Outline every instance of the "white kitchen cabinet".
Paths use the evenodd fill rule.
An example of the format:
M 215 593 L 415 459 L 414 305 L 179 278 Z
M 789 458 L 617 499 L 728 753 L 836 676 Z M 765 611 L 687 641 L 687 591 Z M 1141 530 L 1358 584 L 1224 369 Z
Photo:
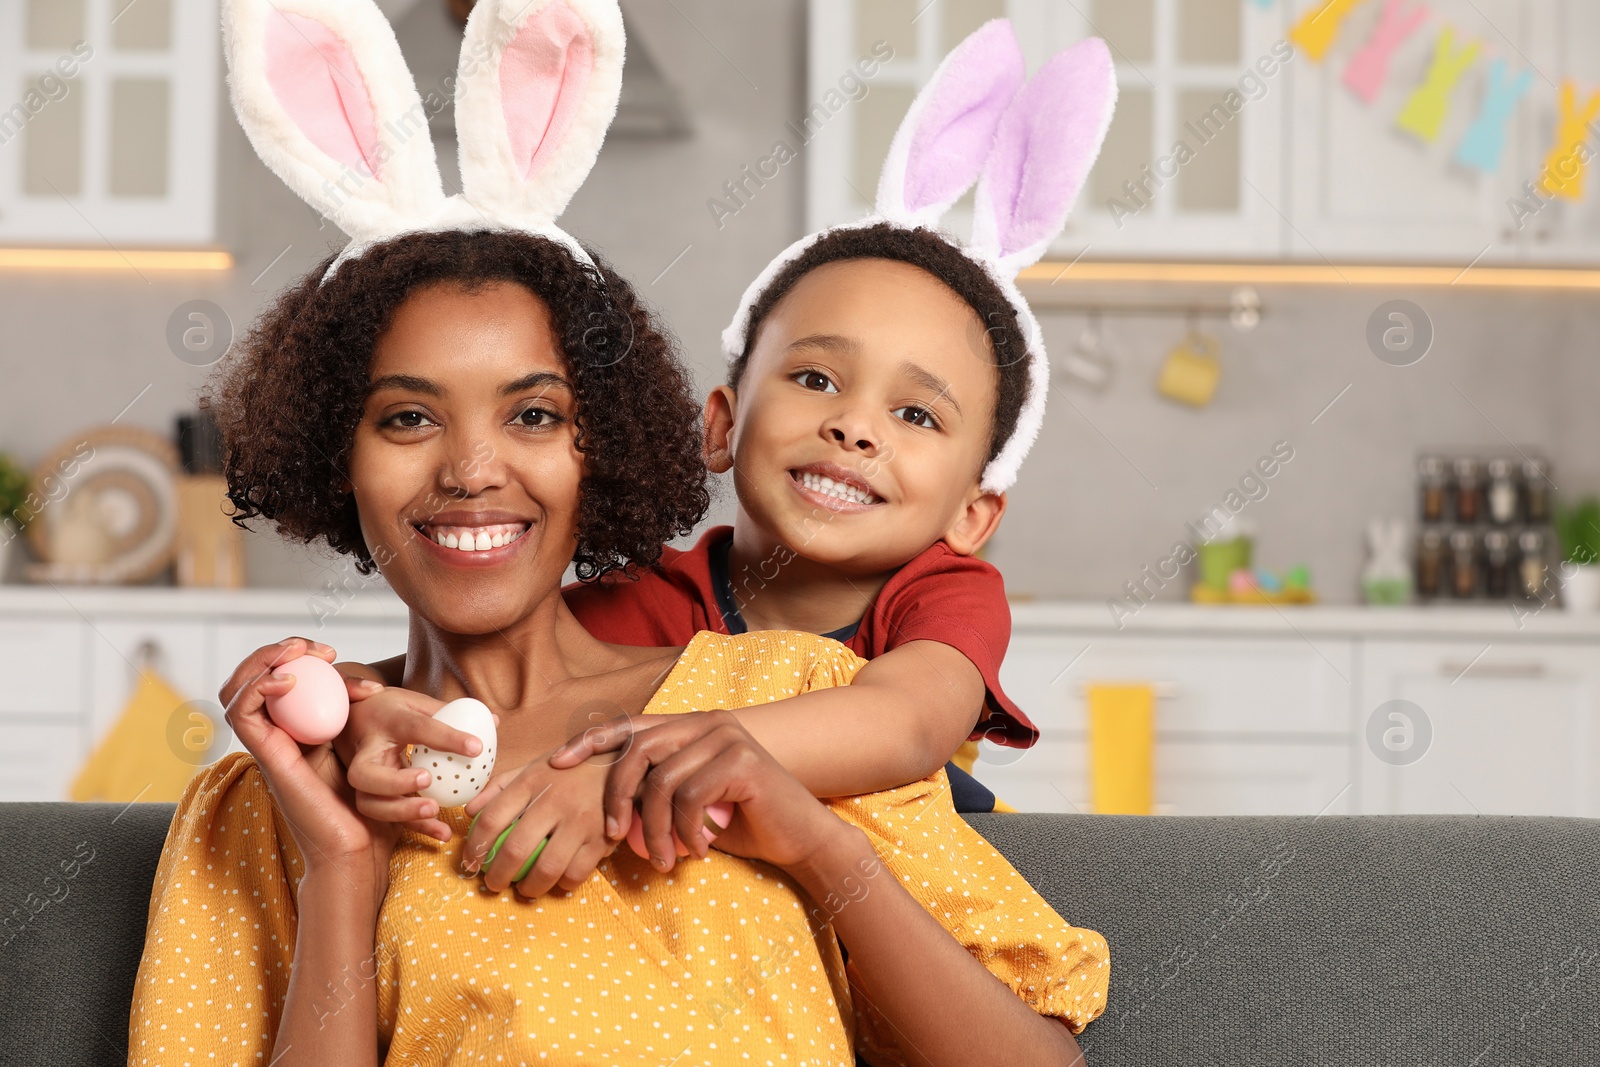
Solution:
M 0 625 L 0 704 L 0 802 L 65 798 L 66 785 L 83 760 L 87 735 L 82 716 L 85 693 L 87 627 L 78 621 L 6 618 Z
M 858 218 L 869 210 L 886 150 L 911 101 L 945 54 L 988 17 L 1011 17 L 1032 72 L 1056 52 L 1087 36 L 1104 35 L 1114 51 L 1120 95 L 1118 110 L 1101 157 L 1054 252 L 1061 255 L 1276 254 L 1283 245 L 1281 138 L 1287 96 L 1281 60 L 1274 53 L 1280 15 L 1237 0 L 1089 0 L 1073 5 L 1041 0 L 942 0 L 937 5 L 907 0 L 812 0 L 809 74 L 812 115 L 845 73 L 883 41 L 894 56 L 868 80 L 866 93 L 807 129 L 808 225 L 814 229 Z M 943 222 L 953 232 L 971 232 L 970 195 Z M 1240 81 L 1249 68 L 1258 80 Z
M 1520 228 L 1524 259 L 1547 265 L 1593 264 L 1600 260 L 1600 139 L 1594 134 L 1600 124 L 1590 124 L 1587 140 L 1590 158 L 1583 181 L 1583 198 L 1575 201 L 1555 197 L 1542 206 L 1522 191 L 1522 183 L 1539 178 L 1555 143 L 1559 112 L 1548 104 L 1532 115 L 1529 121 L 1532 143 L 1525 172 L 1517 175 L 1515 197 L 1538 210 Z M 1547 99 L 1556 97 L 1563 77 L 1575 78 L 1579 107 L 1600 85 L 1600 5 L 1589 3 L 1528 2 L 1528 59 L 1554 83 L 1539 82 L 1537 88 Z
M 217 109 L 221 52 L 216 0 L 140 0 L 130 3 L 101 0 L 13 0 L 0 4 L 0 243 L 90 246 L 207 246 L 215 241 Z
M 1386 6 L 1375 0 L 1356 5 L 1320 61 L 1288 43 L 1293 27 L 1324 0 L 1257 4 L 1236 0 L 942 0 L 936 6 L 910 0 L 812 0 L 810 83 L 815 104 L 877 39 L 894 41 L 895 58 L 870 80 L 870 92 L 830 114 L 807 144 L 808 222 L 814 228 L 861 216 L 875 187 L 877 171 L 899 119 L 942 55 L 985 17 L 1005 14 L 1016 24 L 1032 71 L 1053 52 L 1091 34 L 1107 38 L 1117 63 L 1120 103 L 1104 148 L 1052 258 L 1220 258 L 1501 265 L 1600 263 L 1600 191 L 1591 172 L 1583 200 L 1536 205 L 1523 188 L 1541 179 L 1556 133 L 1556 103 L 1562 77 L 1575 77 L 1582 98 L 1600 83 L 1600 5 L 1547 0 L 1432 0 L 1427 20 L 1393 52 L 1380 94 L 1368 104 L 1344 85 L 1345 68 L 1372 37 Z M 1456 162 L 1457 149 L 1486 102 L 1492 62 L 1505 59 L 1510 77 L 1532 68 L 1534 82 L 1513 109 L 1500 166 L 1489 175 Z M 1481 42 L 1478 58 L 1449 92 L 1447 119 L 1431 142 L 1398 128 L 1398 116 L 1428 75 L 1443 27 L 1453 28 L 1456 43 Z M 946 227 L 965 234 L 971 216 L 959 204 Z M 1531 218 L 1512 211 L 1514 199 L 1539 206 Z M 1226 112 L 1202 127 L 1200 120 L 1220 102 Z
M 1501 815 L 1600 816 L 1600 747 L 1597 743 L 1596 715 L 1600 710 L 1600 659 L 1591 647 L 1555 643 L 1435 642 L 1368 642 L 1363 649 L 1363 682 L 1357 722 L 1361 808 L 1372 813 L 1475 813 Z M 1389 746 L 1365 741 L 1368 719 L 1376 713 L 1386 729 L 1398 729 Z
M 134 690 L 138 669 L 147 663 L 176 691 L 183 701 L 169 710 L 175 713 L 184 703 L 201 700 L 214 701 L 216 686 L 211 680 L 214 669 L 214 649 L 210 627 L 200 620 L 111 618 L 98 620 L 92 625 L 89 658 L 87 744 L 81 755 L 86 758 L 117 722 Z
M 1523 258 L 1525 242 L 1506 206 L 1519 183 L 1532 178 L 1543 147 L 1536 143 L 1533 116 L 1550 87 L 1537 83 L 1516 107 L 1501 168 L 1491 175 L 1455 163 L 1456 150 L 1481 109 L 1490 56 L 1507 55 L 1513 75 L 1524 67 L 1530 10 L 1555 7 L 1551 0 L 1431 0 L 1431 16 L 1394 51 L 1380 96 L 1368 105 L 1342 83 L 1346 66 L 1372 35 L 1385 5 L 1367 2 L 1350 15 L 1329 54 L 1319 63 L 1299 54 L 1290 71 L 1291 124 L 1287 131 L 1285 162 L 1289 175 L 1287 253 L 1297 259 L 1437 261 L 1469 263 L 1511 263 Z M 1450 95 L 1448 118 L 1431 144 L 1397 127 L 1397 120 L 1412 95 L 1426 80 L 1443 25 L 1454 28 L 1456 48 L 1474 39 L 1484 48 Z M 1322 0 L 1301 0 L 1292 6 L 1296 17 L 1321 5 Z
M 1010 804 L 1024 810 L 1086 810 L 1088 794 L 1087 685 L 1097 682 L 1144 682 L 1157 686 L 1153 764 L 1156 812 L 1178 814 L 1338 813 L 1353 808 L 1350 715 L 1356 644 L 1345 638 L 1238 638 L 1025 633 L 1014 638 L 1002 670 L 1002 685 L 1043 732 L 1038 746 L 1024 751 L 983 743 L 973 774 Z

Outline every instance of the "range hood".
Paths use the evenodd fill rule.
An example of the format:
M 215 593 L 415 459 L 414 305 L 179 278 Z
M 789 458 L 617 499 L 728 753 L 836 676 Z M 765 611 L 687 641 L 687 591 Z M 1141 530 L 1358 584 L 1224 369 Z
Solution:
M 624 23 L 627 36 L 626 56 L 620 102 L 609 136 L 632 138 L 681 138 L 692 133 L 692 125 L 679 90 L 667 79 L 656 60 L 648 36 L 624 12 Z M 377 0 L 377 5 L 390 20 L 421 91 L 440 85 L 447 74 L 454 73 L 461 42 L 460 24 L 452 14 L 450 0 Z M 446 107 L 433 116 L 429 126 L 436 135 L 454 137 L 454 109 Z

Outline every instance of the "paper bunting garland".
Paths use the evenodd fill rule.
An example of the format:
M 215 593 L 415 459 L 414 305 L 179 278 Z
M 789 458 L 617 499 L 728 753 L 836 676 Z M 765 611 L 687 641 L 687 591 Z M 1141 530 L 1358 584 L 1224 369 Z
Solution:
M 1350 61 L 1343 74 L 1344 84 L 1368 105 L 1374 103 L 1388 77 L 1391 58 L 1396 49 L 1410 37 L 1430 15 L 1429 8 L 1419 3 L 1407 7 L 1407 0 L 1387 0 L 1381 19 L 1368 42 Z
M 1589 126 L 1600 113 L 1600 92 L 1591 95 L 1580 111 L 1577 105 L 1577 86 L 1570 78 L 1563 82 L 1560 101 L 1561 113 L 1556 142 L 1547 160 L 1543 182 L 1545 189 L 1554 196 L 1569 200 L 1582 199 L 1584 170 L 1592 154 L 1587 145 Z
M 1481 44 L 1475 41 L 1459 49 L 1455 47 L 1454 30 L 1448 26 L 1440 33 L 1434 57 L 1424 84 L 1415 91 L 1397 120 L 1399 127 L 1430 143 L 1436 140 L 1448 115 L 1450 94 L 1465 73 L 1474 64 L 1481 49 Z
M 1491 66 L 1482 112 L 1469 129 L 1456 151 L 1455 160 L 1460 164 L 1489 174 L 1499 169 L 1506 145 L 1507 129 L 1513 116 L 1516 105 L 1532 84 L 1533 71 L 1525 68 L 1513 79 L 1508 78 L 1509 64 L 1505 58 L 1497 58 Z
M 1600 152 L 1589 144 L 1600 132 L 1600 90 L 1581 101 L 1578 84 L 1569 77 L 1561 85 L 1556 134 L 1537 182 L 1524 183 L 1531 195 L 1535 185 L 1551 197 L 1575 201 L 1584 198 L 1587 166 Z M 1509 60 L 1498 56 L 1489 66 L 1484 82 L 1482 107 L 1450 158 L 1458 165 L 1485 174 L 1496 173 L 1503 164 L 1515 111 L 1534 83 L 1534 70 L 1522 69 L 1513 76 Z M 1455 30 L 1447 25 L 1439 32 L 1424 82 L 1411 93 L 1396 120 L 1397 127 L 1430 144 L 1437 141 L 1450 116 L 1451 98 L 1480 57 L 1483 46 L 1480 41 L 1458 44 Z M 1422 0 L 1386 0 L 1370 38 L 1350 57 L 1340 80 L 1351 93 L 1369 106 L 1376 103 L 1389 79 L 1394 55 L 1435 14 Z M 1325 0 L 1309 9 L 1289 32 L 1289 40 L 1315 64 L 1328 57 L 1350 18 L 1369 0 Z M 1276 0 L 1253 0 L 1257 9 L 1270 9 Z
M 1337 39 L 1344 23 L 1356 9 L 1368 0 L 1328 0 L 1321 7 L 1310 12 L 1291 30 L 1290 40 L 1315 62 L 1320 62 Z

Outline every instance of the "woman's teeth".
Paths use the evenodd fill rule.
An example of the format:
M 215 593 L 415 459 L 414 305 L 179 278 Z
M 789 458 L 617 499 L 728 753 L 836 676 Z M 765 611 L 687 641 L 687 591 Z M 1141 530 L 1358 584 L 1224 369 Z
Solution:
M 872 504 L 880 502 L 880 498 L 855 486 L 810 472 L 798 472 L 798 479 L 803 486 L 810 490 L 851 502 L 863 504 Z
M 483 551 L 499 548 L 516 540 L 529 528 L 524 525 L 477 527 L 427 527 L 425 533 L 443 547 L 464 552 Z

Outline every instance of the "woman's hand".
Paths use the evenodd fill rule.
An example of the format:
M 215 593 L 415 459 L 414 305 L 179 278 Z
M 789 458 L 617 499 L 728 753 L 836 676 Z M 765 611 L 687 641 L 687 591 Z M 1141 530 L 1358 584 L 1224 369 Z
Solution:
M 279 644 L 263 647 L 246 658 L 222 692 L 231 694 L 225 718 L 246 749 L 254 756 L 310 872 L 331 871 L 358 882 L 370 877 L 380 903 L 387 888 L 389 860 L 400 828 L 366 818 L 356 810 L 354 793 L 330 742 L 319 745 L 302 745 L 271 721 L 265 706 L 266 697 L 287 694 L 295 684 L 294 676 L 273 674 L 274 667 L 308 653 L 308 642 L 293 638 Z M 311 653 L 332 661 L 332 649 L 323 646 Z
M 615 849 L 619 841 L 605 833 L 603 803 L 610 761 L 587 761 L 569 769 L 555 770 L 541 756 L 517 771 L 496 774 L 481 794 L 465 805 L 466 814 L 479 816 L 463 844 L 464 870 L 474 873 L 500 833 L 515 821 L 516 825 L 482 876 L 485 888 L 502 893 L 543 839 L 549 838 L 527 875 L 515 883 L 519 894 L 532 900 L 558 887 L 569 892 L 578 888 Z
M 670 871 L 676 858 L 671 832 L 674 828 L 693 856 L 704 857 L 710 848 L 701 832 L 706 806 L 720 801 L 736 805 L 730 825 L 718 834 L 714 847 L 734 855 L 762 860 L 787 870 L 814 866 L 819 856 L 839 846 L 854 829 L 835 816 L 749 734 L 733 713 L 721 710 L 677 715 L 651 729 L 644 739 L 637 741 L 613 768 L 607 790 L 607 812 L 614 796 L 623 796 L 629 811 L 637 795 L 646 846 L 658 870 Z

